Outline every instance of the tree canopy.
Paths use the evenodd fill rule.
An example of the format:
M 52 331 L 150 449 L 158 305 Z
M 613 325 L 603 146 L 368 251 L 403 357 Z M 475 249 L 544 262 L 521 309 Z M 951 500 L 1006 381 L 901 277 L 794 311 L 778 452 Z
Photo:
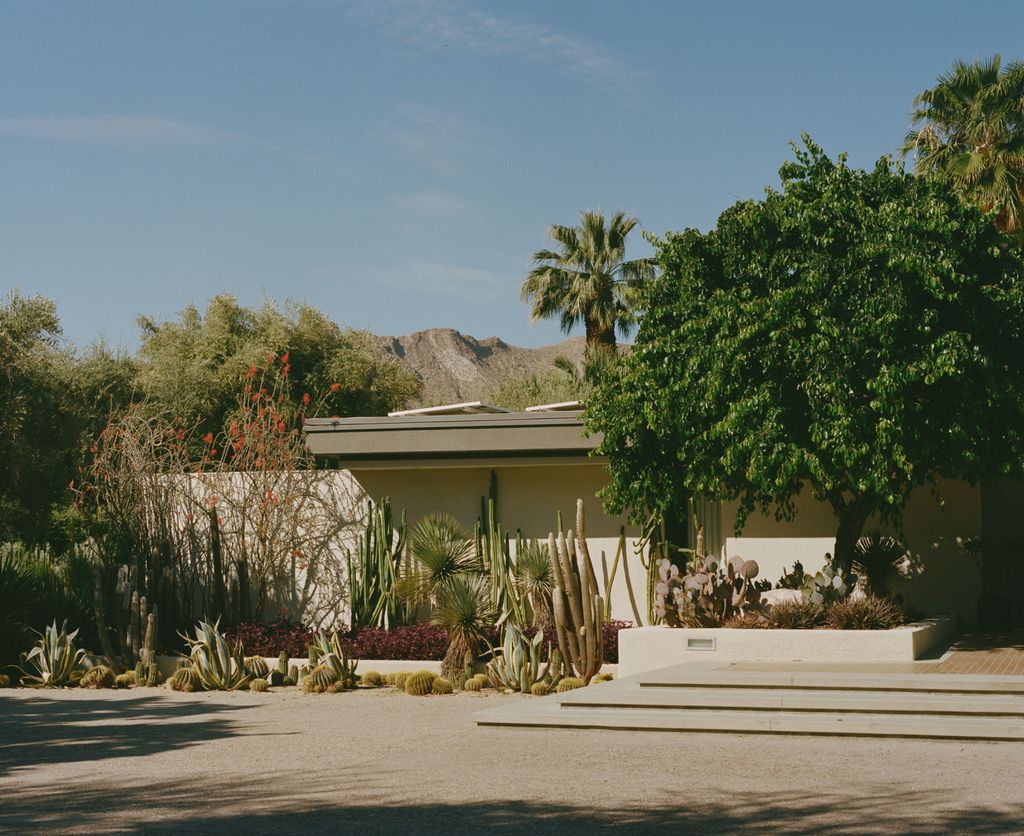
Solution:
M 849 168 L 843 156 L 833 162 L 807 137 L 780 171 L 782 188 L 726 209 L 711 232 L 687 229 L 656 242 L 662 275 L 649 286 L 634 351 L 624 359 L 621 372 L 601 386 L 586 413 L 589 430 L 605 434 L 598 451 L 610 456 L 611 483 L 604 496 L 612 510 L 667 511 L 688 494 L 740 501 L 737 529 L 754 509 L 792 517 L 795 497 L 805 488 L 834 508 L 838 518 L 836 559 L 849 560 L 855 540 L 872 513 L 897 519 L 911 489 L 943 477 L 973 479 L 1019 470 L 1024 457 L 1024 293 L 1021 256 L 975 206 L 963 203 L 947 180 L 909 175 L 885 157 L 870 171 Z

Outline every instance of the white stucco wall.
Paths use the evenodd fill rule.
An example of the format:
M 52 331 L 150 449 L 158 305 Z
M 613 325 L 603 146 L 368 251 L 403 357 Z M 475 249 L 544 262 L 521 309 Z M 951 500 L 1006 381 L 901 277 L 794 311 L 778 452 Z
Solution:
M 903 519 L 903 538 L 910 550 L 912 577 L 901 585 L 900 590 L 909 604 L 928 614 L 956 612 L 964 624 L 973 625 L 976 619 L 975 603 L 981 592 L 981 578 L 973 564 L 958 545 L 958 539 L 982 535 L 980 488 L 961 481 L 941 480 L 938 485 L 941 505 L 927 488 L 916 490 L 908 500 Z M 829 505 L 814 500 L 807 491 L 797 499 L 797 512 L 793 522 L 777 522 L 773 515 L 752 514 L 738 537 L 732 531 L 737 503 L 722 503 L 721 535 L 725 556 L 739 555 L 758 561 L 761 577 L 775 582 L 799 558 L 807 572 L 821 568 L 826 552 L 833 552 L 837 522 Z M 865 533 L 880 528 L 876 520 L 865 526 Z
M 563 528 L 575 528 L 576 498 L 583 498 L 586 512 L 587 539 L 598 580 L 602 581 L 601 559 L 603 552 L 610 574 L 618 543 L 620 527 L 626 524 L 625 518 L 605 516 L 597 492 L 607 483 L 602 466 L 595 461 L 575 464 L 560 463 L 489 467 L 450 467 L 429 469 L 353 470 L 350 475 L 366 497 L 378 498 L 389 496 L 396 516 L 404 507 L 410 526 L 429 513 L 443 511 L 450 513 L 471 533 L 480 513 L 480 498 L 488 493 L 492 469 L 497 475 L 498 521 L 514 536 L 516 529 L 521 530 L 524 537 L 543 540 L 557 528 L 557 516 L 561 511 Z M 639 534 L 636 526 L 626 526 L 629 570 L 639 612 L 646 613 L 646 574 L 633 547 Z M 624 578 L 624 572 L 620 563 L 611 592 L 612 617 L 635 622 Z

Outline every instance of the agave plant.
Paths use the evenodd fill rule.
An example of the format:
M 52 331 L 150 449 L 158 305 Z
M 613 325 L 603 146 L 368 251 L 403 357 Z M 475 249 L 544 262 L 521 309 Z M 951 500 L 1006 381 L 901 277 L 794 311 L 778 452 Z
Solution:
M 213 625 L 200 621 L 196 629 L 195 637 L 182 636 L 190 646 L 190 658 L 201 683 L 206 690 L 236 690 L 246 687 L 252 677 L 246 669 L 243 649 L 240 642 L 233 649 L 218 628 L 219 622 Z
M 81 675 L 80 665 L 86 651 L 75 647 L 75 639 L 78 634 L 78 629 L 68 633 L 66 622 L 58 629 L 55 620 L 52 625 L 45 628 L 37 643 L 27 654 L 23 654 L 23 665 L 31 665 L 33 670 L 28 672 L 24 666 L 20 668 L 23 681 L 43 687 L 64 687 L 76 684 Z
M 535 683 L 547 681 L 550 665 L 541 665 L 541 650 L 544 640 L 544 634 L 539 629 L 532 640 L 528 639 L 512 621 L 505 624 L 503 646 L 494 651 L 495 657 L 488 665 L 488 673 L 492 682 L 497 681 L 510 690 L 529 694 Z
M 537 540 L 529 540 L 522 543 L 521 548 L 517 550 L 515 566 L 516 584 L 521 594 L 527 597 L 533 612 L 533 625 L 542 628 L 552 623 L 552 592 L 554 588 L 554 579 L 548 550 L 546 544 L 542 545 Z
M 314 635 L 313 645 L 319 665 L 329 668 L 335 676 L 336 681 L 344 688 L 355 688 L 360 678 L 356 673 L 358 661 L 350 660 L 336 630 L 329 639 L 325 632 Z
M 449 640 L 449 646 L 442 664 L 442 676 L 449 676 L 462 670 L 467 650 L 475 656 L 495 621 L 495 612 L 487 580 L 484 576 L 461 574 L 454 577 L 440 589 L 436 605 L 432 615 L 432 623 L 446 630 Z

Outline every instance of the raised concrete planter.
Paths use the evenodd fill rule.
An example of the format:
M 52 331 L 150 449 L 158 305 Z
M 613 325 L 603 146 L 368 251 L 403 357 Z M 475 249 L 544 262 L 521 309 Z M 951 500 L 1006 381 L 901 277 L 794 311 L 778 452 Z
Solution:
M 891 630 L 797 630 L 649 627 L 623 629 L 619 633 L 619 676 L 627 677 L 687 661 L 834 662 L 911 662 L 956 633 L 956 616 L 940 616 Z

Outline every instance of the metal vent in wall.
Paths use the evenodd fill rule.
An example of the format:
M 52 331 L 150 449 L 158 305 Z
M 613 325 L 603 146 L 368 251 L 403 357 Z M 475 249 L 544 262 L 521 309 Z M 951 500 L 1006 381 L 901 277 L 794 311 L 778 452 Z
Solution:
M 714 651 L 716 648 L 716 639 L 712 637 L 705 638 L 689 637 L 686 642 L 686 649 L 698 651 Z

